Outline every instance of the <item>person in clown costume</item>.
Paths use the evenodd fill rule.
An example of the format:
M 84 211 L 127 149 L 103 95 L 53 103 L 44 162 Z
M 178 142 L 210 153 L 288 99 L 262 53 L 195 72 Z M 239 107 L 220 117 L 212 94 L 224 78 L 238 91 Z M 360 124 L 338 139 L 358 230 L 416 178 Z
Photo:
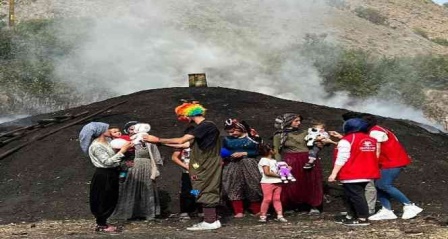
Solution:
M 202 204 L 204 219 L 205 220 L 186 229 L 191 231 L 212 230 L 220 228 L 221 224 L 217 217 L 216 208 L 220 202 L 221 175 L 222 173 L 222 160 L 220 156 L 221 143 L 219 129 L 214 123 L 205 119 L 205 115 L 206 109 L 196 101 L 191 103 L 184 103 L 174 109 L 179 120 L 189 122 L 193 122 L 196 126 L 193 130 L 178 138 L 162 138 L 151 135 L 144 137 L 144 140 L 152 143 L 169 144 L 183 144 L 187 142 L 192 142 L 190 146 L 191 148 L 190 161 L 188 169 L 191 178 L 193 190 L 198 190 L 197 203 Z

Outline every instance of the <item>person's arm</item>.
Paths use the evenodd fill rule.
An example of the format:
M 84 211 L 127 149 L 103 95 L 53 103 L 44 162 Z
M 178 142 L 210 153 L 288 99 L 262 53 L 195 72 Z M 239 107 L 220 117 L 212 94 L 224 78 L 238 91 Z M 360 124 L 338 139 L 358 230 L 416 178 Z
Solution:
M 329 138 L 323 138 L 319 141 L 322 142 L 324 144 L 333 144 L 337 145 L 338 143 Z
M 280 145 L 280 134 L 276 134 L 275 136 L 274 134 L 273 141 L 273 146 L 275 153 L 274 158 L 278 161 L 282 160 L 281 159 L 281 152 L 279 152 L 280 150 L 279 151 Z
M 344 136 L 336 131 L 328 131 L 329 135 L 339 139 L 342 139 L 343 137 Z
M 132 144 L 130 143 L 132 142 L 128 142 L 115 154 L 116 155 L 110 156 L 106 149 L 102 146 L 98 145 L 93 145 L 91 149 L 91 154 L 94 158 L 92 159 L 99 161 L 101 164 L 111 166 L 115 164 L 119 163 L 124 156 L 124 152 L 126 152 L 128 148 L 130 148 Z
M 377 145 L 376 155 L 378 159 L 380 157 L 381 149 L 381 143 L 377 142 L 376 147 Z
M 388 140 L 388 136 L 385 132 L 377 130 L 372 130 L 369 134 L 369 136 L 377 140 L 377 145 L 376 143 L 377 148 L 377 152 L 376 153 L 378 158 L 380 156 L 381 148 L 381 144 L 382 142 L 386 142 Z
M 188 170 L 189 169 L 187 164 L 184 163 L 181 159 L 182 152 L 181 150 L 178 150 L 174 151 L 171 157 L 172 161 L 177 165 L 185 169 L 186 170 Z
M 271 171 L 269 166 L 265 165 L 266 166 L 262 166 L 263 170 L 263 173 L 267 176 L 275 177 L 279 177 L 279 175 Z
M 185 135 L 179 138 L 161 138 L 151 135 L 144 136 L 143 140 L 144 140 L 151 143 L 171 144 L 182 144 L 191 140 L 194 139 L 194 136 L 189 134 L 185 134 Z
M 258 156 L 258 151 L 254 149 L 247 149 L 246 151 L 242 152 L 236 152 L 231 155 L 232 158 L 238 158 L 245 157 L 254 158 Z
M 335 182 L 336 180 L 337 175 L 342 167 L 344 165 L 334 165 L 332 172 L 328 179 L 328 182 Z
M 178 149 L 189 148 L 190 146 L 190 141 L 186 142 L 182 144 L 165 144 L 165 146 L 166 146 Z
M 338 148 L 338 152 L 336 158 L 336 159 L 332 172 L 328 179 L 329 182 L 333 182 L 336 181 L 337 176 L 340 170 L 345 164 L 348 160 L 350 156 L 351 147 L 350 143 L 346 140 L 340 140 L 337 147 Z

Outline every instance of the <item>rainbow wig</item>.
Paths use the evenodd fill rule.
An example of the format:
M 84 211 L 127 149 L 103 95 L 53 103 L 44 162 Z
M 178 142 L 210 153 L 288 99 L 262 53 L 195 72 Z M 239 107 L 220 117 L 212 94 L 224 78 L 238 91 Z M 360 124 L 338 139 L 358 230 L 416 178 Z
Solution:
M 175 112 L 177 116 L 193 117 L 194 116 L 205 115 L 205 113 L 206 109 L 201 105 L 197 103 L 183 103 L 183 104 L 175 108 Z

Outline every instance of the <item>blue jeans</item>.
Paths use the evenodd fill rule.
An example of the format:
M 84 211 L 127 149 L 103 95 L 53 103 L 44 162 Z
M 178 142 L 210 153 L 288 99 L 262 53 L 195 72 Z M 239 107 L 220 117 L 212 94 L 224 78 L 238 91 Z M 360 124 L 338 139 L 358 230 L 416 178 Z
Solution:
M 391 210 L 391 206 L 390 199 L 392 198 L 398 201 L 403 204 L 411 204 L 410 200 L 400 191 L 395 187 L 394 187 L 393 183 L 400 173 L 403 168 L 399 167 L 396 168 L 381 169 L 381 178 L 375 181 L 375 185 L 377 189 L 379 199 L 383 207 L 387 209 Z

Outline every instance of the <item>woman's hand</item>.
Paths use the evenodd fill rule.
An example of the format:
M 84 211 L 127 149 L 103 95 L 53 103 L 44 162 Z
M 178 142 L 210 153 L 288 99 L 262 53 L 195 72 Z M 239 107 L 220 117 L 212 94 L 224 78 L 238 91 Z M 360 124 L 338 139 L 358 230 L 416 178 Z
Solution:
M 143 140 L 150 143 L 159 143 L 160 139 L 158 137 L 151 135 L 145 135 L 144 137 L 143 135 Z
M 232 154 L 231 157 L 234 158 L 242 158 L 246 156 L 247 156 L 247 152 L 236 152 Z
M 189 169 L 189 164 L 185 164 L 185 162 L 182 167 L 186 170 L 188 171 Z
M 331 174 L 328 178 L 328 182 L 335 182 L 336 180 L 337 175 L 333 174 Z
M 328 131 L 329 135 L 340 139 L 344 136 L 343 135 L 335 131 Z
M 125 161 L 125 165 L 130 168 L 131 167 L 135 166 L 134 165 L 134 161 L 132 160 L 127 160 L 129 161 Z
M 121 148 L 119 152 L 123 154 L 130 148 L 134 147 L 134 144 L 131 142 L 129 141 L 125 143 Z
M 324 144 L 338 144 L 336 142 L 328 138 L 324 138 L 319 142 L 322 142 Z

